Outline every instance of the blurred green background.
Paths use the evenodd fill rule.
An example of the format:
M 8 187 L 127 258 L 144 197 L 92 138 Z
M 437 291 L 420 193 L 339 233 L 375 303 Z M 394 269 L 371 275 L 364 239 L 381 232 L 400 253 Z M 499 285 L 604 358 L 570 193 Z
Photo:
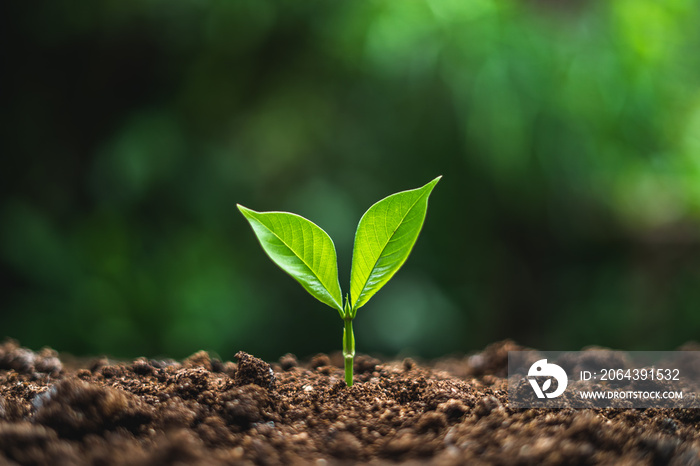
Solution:
M 0 337 L 10 336 L 31 347 L 47 346 L 81 355 L 184 357 L 202 348 L 228 359 L 239 349 L 270 360 L 290 351 L 301 357 L 341 348 L 342 324 L 335 311 L 314 300 L 265 256 L 235 203 L 259 210 L 290 210 L 311 219 L 332 235 L 338 251 L 342 287 L 347 291 L 353 235 L 360 216 L 372 203 L 393 192 L 418 187 L 440 174 L 445 176 L 432 195 L 425 227 L 407 264 L 358 314 L 355 326 L 358 352 L 431 357 L 477 349 L 504 337 L 542 349 L 568 350 L 594 344 L 626 349 L 669 350 L 700 335 L 700 8 L 695 0 L 544 1 L 500 0 L 270 1 L 265 0 L 49 0 L 13 3 L 4 14 L 0 196 Z

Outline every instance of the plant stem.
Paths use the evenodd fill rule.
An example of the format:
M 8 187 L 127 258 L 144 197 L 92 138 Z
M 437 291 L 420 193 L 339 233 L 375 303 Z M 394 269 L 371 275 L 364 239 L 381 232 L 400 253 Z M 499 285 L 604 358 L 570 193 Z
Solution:
M 353 367 L 355 351 L 355 342 L 352 324 L 352 318 L 346 317 L 344 320 L 343 343 L 343 352 L 345 367 L 345 380 L 348 387 L 353 386 Z

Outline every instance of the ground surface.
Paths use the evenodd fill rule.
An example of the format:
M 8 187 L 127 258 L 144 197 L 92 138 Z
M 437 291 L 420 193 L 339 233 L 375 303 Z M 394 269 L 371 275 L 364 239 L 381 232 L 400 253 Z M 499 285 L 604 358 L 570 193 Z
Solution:
M 319 355 L 302 365 L 290 354 L 271 365 L 244 353 L 237 354 L 237 363 L 218 361 L 201 352 L 182 362 L 140 359 L 126 364 L 99 359 L 74 369 L 49 349 L 35 353 L 9 341 L 0 346 L 0 464 L 55 465 L 90 464 L 158 465 L 163 464 L 345 464 L 360 463 L 446 464 L 660 464 L 687 465 L 700 464 L 700 410 L 513 410 L 508 407 L 505 376 L 508 350 L 519 349 L 511 342 L 498 343 L 471 357 L 440 360 L 426 367 L 409 360 L 383 363 L 368 357 L 356 357 L 356 385 L 345 387 L 340 356 Z

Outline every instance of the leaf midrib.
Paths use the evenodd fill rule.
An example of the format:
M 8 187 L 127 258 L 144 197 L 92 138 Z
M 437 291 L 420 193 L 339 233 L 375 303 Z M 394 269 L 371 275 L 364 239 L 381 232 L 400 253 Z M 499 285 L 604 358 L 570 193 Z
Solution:
M 301 257 L 295 253 L 297 252 L 275 232 L 266 225 L 264 223 L 260 222 L 266 229 L 291 251 L 296 255 L 312 274 L 321 284 L 328 293 L 328 294 L 339 309 L 342 309 L 342 307 L 335 299 L 330 291 L 325 284 L 309 264 Z M 296 216 L 296 214 L 290 213 L 292 215 Z M 302 237 L 303 235 L 303 228 L 302 230 Z
M 408 214 L 414 208 L 418 201 L 422 199 L 424 195 L 420 195 L 416 200 L 406 212 L 403 216 L 397 227 L 394 229 L 384 245 L 373 266 L 367 277 L 355 302 L 355 304 L 360 301 L 360 299 L 364 293 L 368 282 L 374 271 L 377 267 L 380 258 L 381 258 L 384 251 L 388 245 L 398 229 L 401 225 Z

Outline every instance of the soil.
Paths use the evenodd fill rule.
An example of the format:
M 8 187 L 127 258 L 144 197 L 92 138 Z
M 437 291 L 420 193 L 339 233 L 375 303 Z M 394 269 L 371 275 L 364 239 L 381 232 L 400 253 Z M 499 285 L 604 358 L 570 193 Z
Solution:
M 35 353 L 10 340 L 0 345 L 0 465 L 43 465 L 278 464 L 426 464 L 445 465 L 472 464 L 651 464 L 700 465 L 700 410 L 636 409 L 510 409 L 505 380 L 508 350 L 523 349 L 508 341 L 495 344 L 475 355 L 418 364 L 411 359 L 383 362 L 367 356 L 356 357 L 356 383 L 350 388 L 343 383 L 342 356 L 321 354 L 302 364 L 288 354 L 272 365 L 240 351 L 236 356 L 237 362 L 222 362 L 201 351 L 183 361 L 138 359 L 130 362 L 117 362 L 104 358 L 76 364 L 47 349 Z

